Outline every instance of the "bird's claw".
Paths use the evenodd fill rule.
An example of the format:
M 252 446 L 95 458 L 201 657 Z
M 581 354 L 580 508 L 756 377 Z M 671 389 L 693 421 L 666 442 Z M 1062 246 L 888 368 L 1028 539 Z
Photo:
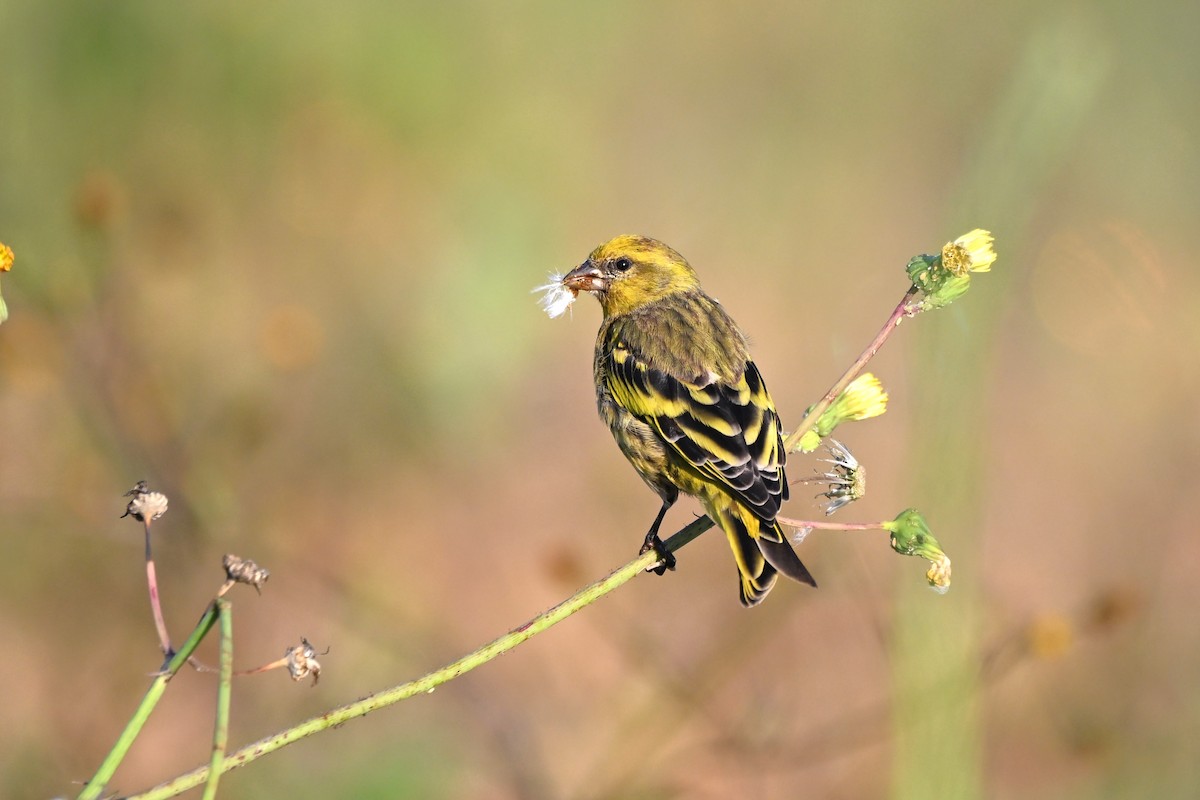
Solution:
M 639 552 L 640 556 L 651 550 L 658 556 L 659 560 L 656 566 L 648 568 L 646 570 L 661 576 L 668 570 L 676 570 L 676 558 L 666 547 L 664 543 L 657 533 L 653 531 L 647 535 Z

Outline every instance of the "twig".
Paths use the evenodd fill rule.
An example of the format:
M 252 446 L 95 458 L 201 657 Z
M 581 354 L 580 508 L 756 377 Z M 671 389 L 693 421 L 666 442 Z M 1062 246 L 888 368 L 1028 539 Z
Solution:
M 808 411 L 798 427 L 788 436 L 784 443 L 785 452 L 790 452 L 796 448 L 802 437 L 816 422 L 876 354 L 892 333 L 906 317 L 912 314 L 910 303 L 919 291 L 915 286 L 911 286 L 872 341 L 853 363 L 834 384 L 819 402 Z
M 337 708 L 247 746 L 227 756 L 221 769 L 226 771 L 242 766 L 296 741 L 418 694 L 431 692 L 438 686 L 480 666 L 563 620 L 657 564 L 657 555 L 649 550 L 603 579 L 588 586 L 570 598 L 505 635 L 452 663 L 420 678 Z M 159 785 L 141 794 L 131 795 L 127 800 L 156 800 L 174 796 L 199 785 L 207 779 L 211 767 L 204 766 Z M 672 553 L 690 542 L 713 525 L 709 518 L 702 516 L 664 542 L 666 548 Z
M 147 517 L 143 520 L 145 535 L 145 564 L 150 602 L 156 628 L 160 642 L 160 646 L 165 657 L 170 659 L 173 653 L 169 635 L 162 610 L 157 581 L 155 563 L 152 556 L 151 535 L 151 518 Z
M 213 749 L 208 775 L 202 800 L 214 800 L 217 790 L 227 748 L 232 678 L 233 650 L 233 639 L 231 605 L 226 599 L 218 598 L 215 602 L 219 612 L 221 626 L 220 671 L 217 698 L 217 705 L 213 739 Z
M 850 531 L 887 530 L 882 523 L 844 523 L 810 520 L 797 520 L 777 515 L 777 521 L 782 525 L 794 528 L 803 528 L 827 530 Z
M 163 671 L 156 676 L 138 708 L 117 741 L 96 772 L 78 796 L 78 800 L 95 800 L 100 797 L 110 779 L 162 696 L 169 681 L 177 672 L 211 629 L 219 614 L 215 603 L 209 605 L 190 636 L 180 649 L 169 661 Z

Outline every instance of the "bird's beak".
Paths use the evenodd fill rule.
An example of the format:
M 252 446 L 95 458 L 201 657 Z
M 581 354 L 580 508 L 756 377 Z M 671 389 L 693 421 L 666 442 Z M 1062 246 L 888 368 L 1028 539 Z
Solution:
M 574 291 L 601 292 L 607 288 L 607 283 L 604 279 L 600 270 L 588 260 L 565 275 L 562 280 L 563 285 Z

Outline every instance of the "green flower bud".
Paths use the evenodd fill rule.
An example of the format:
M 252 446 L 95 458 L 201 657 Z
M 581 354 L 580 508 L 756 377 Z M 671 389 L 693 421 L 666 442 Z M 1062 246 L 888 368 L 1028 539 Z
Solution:
M 889 523 L 885 523 L 884 528 L 891 532 L 891 545 L 896 552 L 908 556 L 917 556 L 930 560 L 932 567 L 926 572 L 926 577 L 932 589 L 944 594 L 949 588 L 951 579 L 951 563 L 930 531 L 921 514 L 914 509 L 907 509 Z
M 943 279 L 933 288 L 925 293 L 919 304 L 922 311 L 945 307 L 967 292 L 970 287 L 970 275 L 956 276 L 947 272 L 942 272 Z
M 926 294 L 937 287 L 937 275 L 940 271 L 940 257 L 926 254 L 915 256 L 907 263 L 906 270 L 913 285 Z
M 913 313 L 943 307 L 950 304 L 969 289 L 971 273 L 988 272 L 997 257 L 992 245 L 994 240 L 989 231 L 976 229 L 945 245 L 939 255 L 919 255 L 910 260 L 905 269 L 915 288 L 920 290 L 923 296 L 913 307 Z

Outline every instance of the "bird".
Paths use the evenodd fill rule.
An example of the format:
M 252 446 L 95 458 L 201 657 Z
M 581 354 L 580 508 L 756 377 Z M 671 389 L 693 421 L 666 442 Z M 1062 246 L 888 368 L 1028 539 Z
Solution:
M 663 518 L 682 493 L 699 499 L 708 515 L 725 533 L 737 563 L 741 604 L 749 608 L 760 604 L 781 574 L 815 588 L 815 580 L 794 551 L 776 516 L 789 494 L 784 466 L 786 457 L 779 415 L 749 350 L 745 335 L 719 302 L 704 293 L 694 268 L 676 251 L 658 240 L 638 235 L 620 235 L 595 248 L 584 262 L 563 276 L 560 283 L 574 295 L 585 291 L 598 299 L 602 313 L 594 354 L 594 377 L 598 410 L 627 460 L 661 500 L 661 507 L 645 538 L 641 553 L 652 549 L 659 555 L 658 575 L 676 566 L 658 534 Z

